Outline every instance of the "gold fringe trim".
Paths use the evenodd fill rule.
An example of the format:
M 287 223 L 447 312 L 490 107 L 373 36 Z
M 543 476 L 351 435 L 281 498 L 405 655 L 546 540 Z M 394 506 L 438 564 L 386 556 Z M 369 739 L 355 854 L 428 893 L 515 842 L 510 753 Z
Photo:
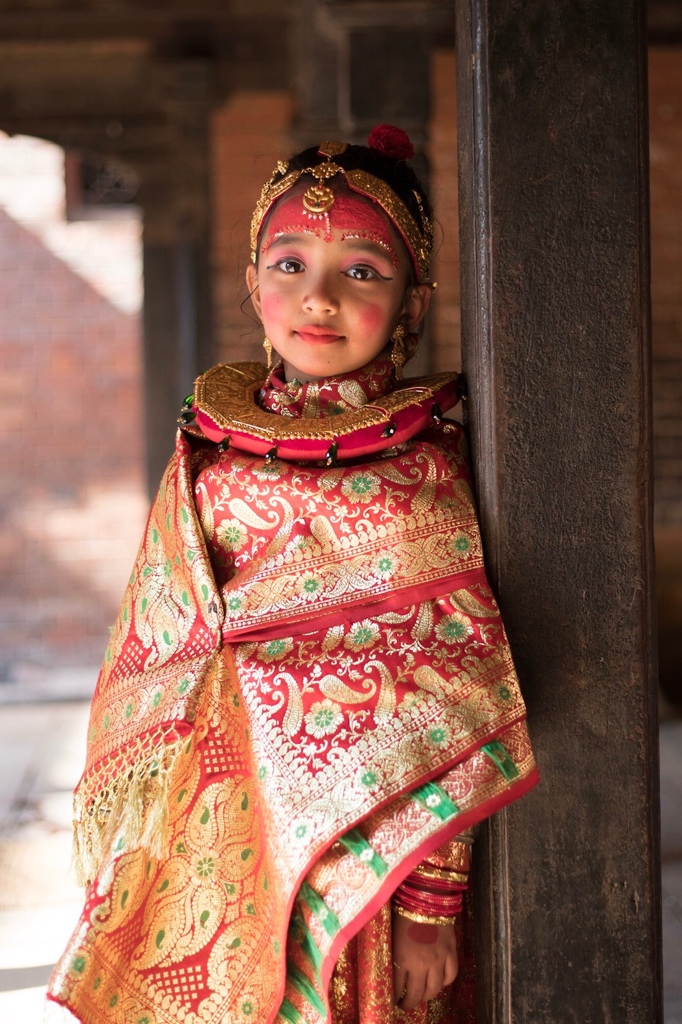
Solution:
M 174 726 L 162 733 L 139 741 L 136 749 L 118 752 L 104 770 L 99 769 L 83 780 L 74 794 L 73 861 L 79 884 L 87 885 L 95 878 L 104 860 L 112 852 L 145 848 L 152 857 L 159 858 L 165 854 L 167 843 L 168 802 L 172 773 L 179 756 L 192 740 L 191 733 L 168 740 L 175 731 Z M 107 782 L 101 782 L 106 773 Z

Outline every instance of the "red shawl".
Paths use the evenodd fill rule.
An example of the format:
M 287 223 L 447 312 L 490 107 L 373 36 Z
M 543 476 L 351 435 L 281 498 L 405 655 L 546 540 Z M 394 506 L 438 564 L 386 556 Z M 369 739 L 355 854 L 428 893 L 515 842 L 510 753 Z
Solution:
M 456 423 L 438 423 L 417 437 L 343 466 L 273 460 L 233 449 L 220 453 L 214 444 L 182 433 L 161 486 L 105 658 L 93 703 L 86 770 L 76 793 L 76 834 L 83 873 L 90 882 L 81 922 L 53 977 L 49 994 L 87 1024 L 188 1024 L 285 1020 L 318 1024 L 329 1016 L 328 985 L 343 945 L 374 917 L 413 866 L 452 837 L 527 791 L 536 781 L 522 701 L 497 606 L 486 581 L 462 431 Z M 381 363 L 362 377 L 293 390 L 275 375 L 260 396 L 261 407 L 284 416 L 339 414 L 333 405 L 378 403 L 392 385 Z

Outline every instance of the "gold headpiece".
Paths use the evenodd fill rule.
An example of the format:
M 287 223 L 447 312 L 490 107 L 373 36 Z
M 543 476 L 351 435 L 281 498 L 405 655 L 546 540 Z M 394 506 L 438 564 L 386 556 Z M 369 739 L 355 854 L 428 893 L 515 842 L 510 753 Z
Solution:
M 332 161 L 332 157 L 342 155 L 347 147 L 347 143 L 325 142 L 320 145 L 318 153 L 327 157 L 327 161 L 305 169 L 288 172 L 288 165 L 281 160 L 264 186 L 252 217 L 250 237 L 251 247 L 251 259 L 255 264 L 257 257 L 258 237 L 264 220 L 275 201 L 292 188 L 306 173 L 318 180 L 303 193 L 303 207 L 312 216 L 324 216 L 333 206 L 335 195 L 332 189 L 326 182 L 341 173 L 352 190 L 373 200 L 384 210 L 401 235 L 413 261 L 419 282 L 426 282 L 433 245 L 433 225 L 425 213 L 419 194 L 414 190 L 422 223 L 421 228 L 406 205 L 385 181 L 361 169 L 349 170 Z

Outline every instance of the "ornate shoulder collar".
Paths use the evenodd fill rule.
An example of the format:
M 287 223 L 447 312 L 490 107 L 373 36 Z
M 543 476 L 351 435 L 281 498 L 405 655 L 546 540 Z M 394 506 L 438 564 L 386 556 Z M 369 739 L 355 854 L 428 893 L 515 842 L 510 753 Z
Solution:
M 430 424 L 441 420 L 444 413 L 459 401 L 458 373 L 447 373 L 401 381 L 391 392 L 357 409 L 326 418 L 289 418 L 262 409 L 257 403 L 257 396 L 268 376 L 268 369 L 260 363 L 243 362 L 216 365 L 196 380 L 194 392 L 187 400 L 179 421 L 185 429 L 222 445 L 266 457 L 300 461 L 325 461 L 329 464 L 379 452 L 413 437 Z

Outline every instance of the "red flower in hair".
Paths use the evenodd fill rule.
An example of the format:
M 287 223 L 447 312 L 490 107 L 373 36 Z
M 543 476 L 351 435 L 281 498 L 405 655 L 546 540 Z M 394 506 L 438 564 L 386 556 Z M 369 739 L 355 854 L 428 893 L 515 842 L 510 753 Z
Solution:
M 367 140 L 369 147 L 379 151 L 385 156 L 395 159 L 410 159 L 414 156 L 415 150 L 406 132 L 395 126 L 383 124 L 373 128 Z

